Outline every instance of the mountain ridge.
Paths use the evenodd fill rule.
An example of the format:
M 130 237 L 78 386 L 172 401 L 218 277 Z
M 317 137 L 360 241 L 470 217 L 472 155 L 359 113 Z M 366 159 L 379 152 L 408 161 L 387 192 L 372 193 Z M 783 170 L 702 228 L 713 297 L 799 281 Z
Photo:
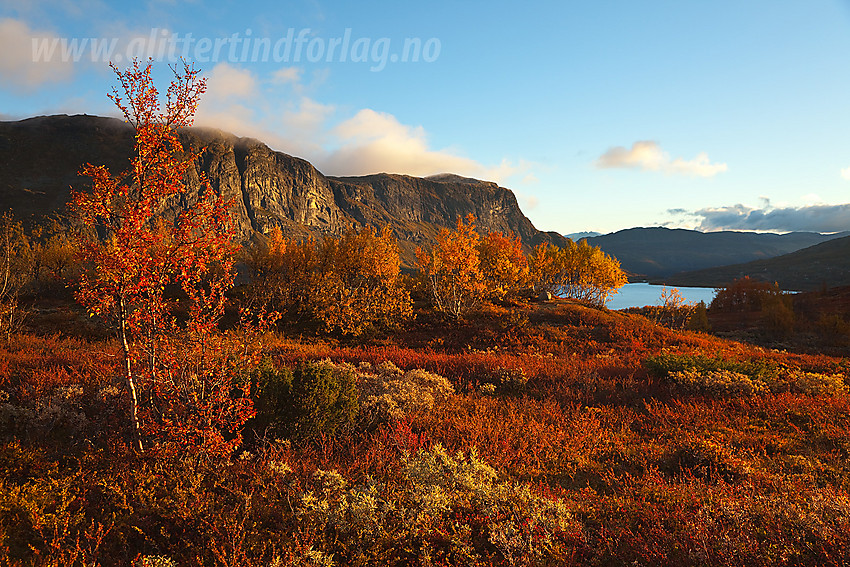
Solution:
M 589 243 L 618 258 L 622 267 L 636 279 L 663 279 L 681 272 L 700 270 L 776 257 L 840 237 L 849 233 L 830 235 L 816 233 L 800 232 L 783 234 L 742 232 L 736 231 L 701 232 L 687 229 L 673 229 L 662 227 L 635 227 L 596 237 L 586 238 Z
M 385 173 L 356 177 L 327 177 L 306 160 L 273 150 L 258 139 L 241 137 L 211 127 L 183 128 L 178 135 L 187 151 L 204 150 L 186 176 L 189 189 L 181 202 L 169 203 L 166 214 L 176 214 L 176 210 L 199 199 L 200 175 L 205 174 L 215 192 L 233 201 L 232 211 L 238 235 L 245 242 L 277 225 L 293 237 L 340 235 L 351 225 L 391 226 L 397 236 L 405 265 L 413 265 L 415 247 L 432 244 L 441 228 L 455 226 L 458 217 L 474 214 L 482 231 L 511 232 L 520 238 L 526 250 L 542 241 L 564 244 L 563 236 L 538 230 L 520 209 L 513 192 L 493 182 L 476 180 L 451 174 L 441 174 L 432 179 Z M 133 149 L 133 128 L 119 119 L 87 115 L 53 115 L 0 123 L 0 208 L 13 210 L 22 217 L 60 212 L 69 199 L 72 190 L 85 189 L 87 180 L 76 174 L 86 162 L 107 166 L 114 173 L 127 168 Z
M 850 235 L 826 241 L 791 253 L 763 260 L 677 274 L 665 280 L 668 285 L 687 286 L 696 285 L 706 287 L 719 287 L 746 276 L 772 283 L 776 281 L 782 289 L 801 291 L 806 291 L 850 285 Z

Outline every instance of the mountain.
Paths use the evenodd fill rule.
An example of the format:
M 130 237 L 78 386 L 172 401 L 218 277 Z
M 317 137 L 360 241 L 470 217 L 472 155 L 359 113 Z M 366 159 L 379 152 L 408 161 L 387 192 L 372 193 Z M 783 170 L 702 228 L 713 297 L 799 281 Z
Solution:
M 736 279 L 746 276 L 770 282 L 777 282 L 782 289 L 793 290 L 813 290 L 850 285 L 850 237 L 845 236 L 774 258 L 674 275 L 665 280 L 669 285 L 686 286 L 720 287 Z
M 426 178 L 385 174 L 356 177 L 326 177 L 305 160 L 274 151 L 258 140 L 240 137 L 213 129 L 189 128 L 179 134 L 185 148 L 206 149 L 189 172 L 187 203 L 197 198 L 199 174 L 204 173 L 217 193 L 234 200 L 233 214 L 239 236 L 245 241 L 277 224 L 288 234 L 298 236 L 342 233 L 351 225 L 392 226 L 399 240 L 404 263 L 412 265 L 416 245 L 432 243 L 440 228 L 455 226 L 457 217 L 474 214 L 482 231 L 514 232 L 527 249 L 540 242 L 564 243 L 561 235 L 539 232 L 522 213 L 512 192 L 494 183 L 447 174 Z M 88 181 L 76 174 L 84 162 L 107 165 L 114 173 L 126 168 L 134 143 L 134 130 L 121 120 L 85 115 L 57 115 L 0 123 L 0 210 L 13 209 L 20 218 L 60 212 L 68 201 L 71 189 L 85 190 Z M 166 214 L 173 214 L 182 203 L 173 203 Z
M 582 239 L 592 237 L 601 236 L 601 233 L 593 231 L 588 232 L 580 232 L 565 234 L 564 236 L 569 239 L 574 241 L 578 241 Z
M 818 233 L 800 232 L 784 234 L 771 234 L 729 231 L 704 233 L 692 230 L 659 228 L 633 228 L 587 239 L 590 244 L 598 246 L 605 252 L 619 259 L 624 270 L 635 276 L 651 279 L 664 278 L 680 272 L 691 271 L 776 257 L 846 235 L 850 233 L 823 235 Z

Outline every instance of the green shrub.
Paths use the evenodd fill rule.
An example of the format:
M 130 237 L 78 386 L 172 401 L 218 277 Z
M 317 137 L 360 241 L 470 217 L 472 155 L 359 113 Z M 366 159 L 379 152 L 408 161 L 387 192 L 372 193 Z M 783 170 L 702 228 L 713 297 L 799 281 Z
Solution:
M 793 334 L 795 325 L 795 316 L 792 303 L 792 296 L 785 294 L 773 295 L 764 298 L 762 305 L 762 322 L 767 332 L 772 336 L 778 339 L 785 339 L 789 337 Z
M 745 361 L 730 361 L 698 355 L 683 355 L 668 353 L 663 353 L 644 360 L 643 365 L 653 374 L 662 378 L 667 378 L 679 386 L 695 392 L 719 395 L 742 396 L 772 392 L 785 392 L 789 391 L 811 395 L 840 395 L 849 392 L 844 373 L 828 374 L 809 372 L 756 359 Z
M 667 377 L 670 373 L 691 370 L 697 370 L 701 372 L 705 372 L 722 369 L 725 365 L 724 361 L 716 357 L 709 357 L 702 355 L 694 355 L 667 353 L 662 353 L 658 355 L 649 357 L 642 362 L 646 368 L 654 375 L 660 377 Z
M 693 312 L 687 322 L 687 329 L 689 330 L 701 332 L 711 332 L 711 326 L 708 317 L 706 305 L 704 301 L 700 301 L 694 308 Z
M 816 324 L 817 335 L 828 344 L 836 346 L 847 345 L 850 340 L 850 322 L 846 321 L 841 314 L 834 313 L 830 314 L 822 314 Z
M 524 390 L 529 379 L 523 368 L 508 368 L 498 367 L 487 376 L 484 381 L 495 386 L 496 389 L 505 392 L 520 392 Z
M 252 427 L 261 434 L 265 433 L 277 437 L 307 437 L 323 434 L 332 434 L 353 424 L 359 411 L 356 377 L 350 367 L 333 365 L 329 361 L 300 363 L 293 371 L 287 368 L 277 369 L 265 362 L 258 372 L 255 406 L 257 414 Z

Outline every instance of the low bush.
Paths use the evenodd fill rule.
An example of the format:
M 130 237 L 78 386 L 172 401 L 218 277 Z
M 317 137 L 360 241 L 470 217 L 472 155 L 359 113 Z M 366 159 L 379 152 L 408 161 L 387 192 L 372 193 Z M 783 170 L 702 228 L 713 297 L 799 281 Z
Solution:
M 526 374 L 523 368 L 505 368 L 500 366 L 495 369 L 484 380 L 485 384 L 489 384 L 493 386 L 495 390 L 511 393 L 514 392 L 520 392 L 524 390 L 528 382 L 529 378 Z
M 656 376 L 668 379 L 687 390 L 700 393 L 734 396 L 745 396 L 768 393 L 791 392 L 812 395 L 839 395 L 848 393 L 847 379 L 843 373 L 828 373 L 810 372 L 790 367 L 784 364 L 776 364 L 760 359 L 750 359 L 744 362 L 711 358 L 701 355 L 686 355 L 662 353 L 644 360 L 644 366 Z
M 695 369 L 685 370 L 672 372 L 667 376 L 675 383 L 689 390 L 705 393 L 735 396 L 746 395 L 751 395 L 764 392 L 768 390 L 767 384 L 762 381 L 741 373 L 728 370 L 716 370 L 700 371 Z
M 257 433 L 280 437 L 309 437 L 322 434 L 333 434 L 339 430 L 353 425 L 359 412 L 356 378 L 351 368 L 324 361 L 300 363 L 293 371 L 287 368 L 276 368 L 267 362 L 262 365 L 256 378 L 258 391 L 255 401 L 256 415 L 251 426 Z
M 431 450 L 424 450 L 402 457 L 398 474 L 384 484 L 370 480 L 352 487 L 335 471 L 316 470 L 311 489 L 301 493 L 296 512 L 301 526 L 317 533 L 334 533 L 335 538 L 325 540 L 333 546 L 321 550 L 324 557 L 331 553 L 338 564 L 394 564 L 401 562 L 424 564 L 486 564 L 533 565 L 554 564 L 567 554 L 564 544 L 566 534 L 579 531 L 579 525 L 563 502 L 538 495 L 526 485 L 499 480 L 497 472 L 479 457 L 473 447 L 466 456 L 460 452 L 451 456 L 439 444 Z
M 836 395 L 845 394 L 849 391 L 846 382 L 846 376 L 842 374 L 827 374 L 811 372 L 807 372 L 799 370 L 792 370 L 788 372 L 786 379 L 791 390 L 810 395 Z
M 361 391 L 360 401 L 364 414 L 374 421 L 393 419 L 401 419 L 414 412 L 432 409 L 437 403 L 454 394 L 454 388 L 447 379 L 437 374 L 421 369 L 403 371 L 388 360 L 375 367 L 368 363 L 361 363 L 358 369 L 358 374 Z

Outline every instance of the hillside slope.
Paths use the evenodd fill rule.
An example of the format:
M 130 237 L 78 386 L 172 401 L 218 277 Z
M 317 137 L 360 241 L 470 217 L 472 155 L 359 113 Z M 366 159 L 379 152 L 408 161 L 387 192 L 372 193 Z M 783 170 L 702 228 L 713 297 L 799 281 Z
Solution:
M 845 235 L 823 235 L 816 233 L 763 234 L 731 231 L 704 233 L 692 230 L 657 228 L 633 228 L 587 239 L 589 243 L 618 258 L 626 272 L 648 278 L 662 278 L 680 272 L 697 270 L 770 258 L 782 255 Z
M 746 276 L 770 282 L 777 282 L 781 288 L 791 290 L 814 290 L 822 288 L 850 285 L 850 237 L 844 236 L 788 254 L 769 259 L 703 270 L 681 273 L 665 279 L 667 284 L 681 286 L 699 286 L 714 287 L 721 286 L 736 279 Z

